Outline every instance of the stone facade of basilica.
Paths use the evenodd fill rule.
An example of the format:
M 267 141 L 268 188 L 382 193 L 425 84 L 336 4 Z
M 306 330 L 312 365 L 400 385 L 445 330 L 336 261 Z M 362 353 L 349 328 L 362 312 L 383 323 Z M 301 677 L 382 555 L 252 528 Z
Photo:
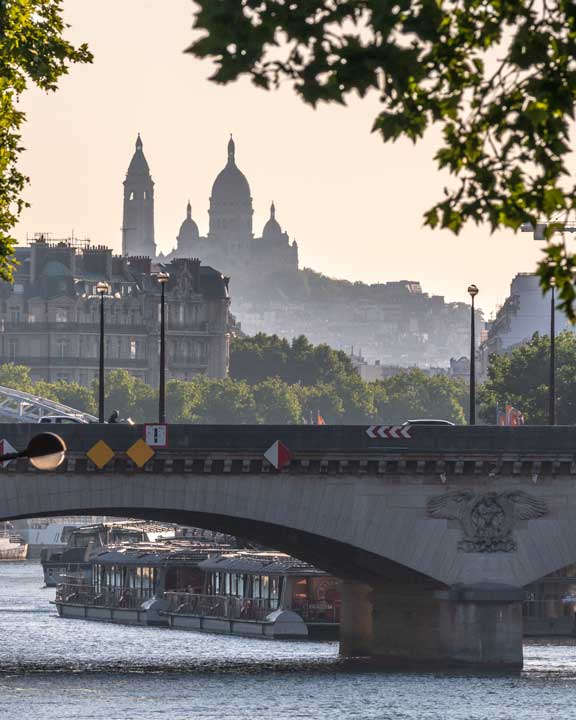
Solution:
M 253 206 L 249 183 L 237 165 L 234 139 L 230 138 L 227 150 L 227 162 L 214 181 L 209 202 L 209 228 L 207 236 L 201 236 L 198 226 L 193 218 L 190 203 L 176 239 L 176 247 L 167 255 L 157 254 L 154 231 L 154 185 L 144 153 L 141 139 L 138 135 L 135 153 L 130 163 L 124 184 L 123 251 L 124 256 L 140 255 L 156 258 L 161 262 L 168 262 L 176 258 L 199 258 L 203 265 L 211 265 L 231 278 L 233 289 L 249 282 L 254 278 L 280 272 L 298 271 L 298 248 L 295 241 L 290 242 L 288 235 L 281 227 L 276 217 L 275 205 L 271 205 L 269 218 L 265 225 L 261 236 L 255 236 L 253 228 Z

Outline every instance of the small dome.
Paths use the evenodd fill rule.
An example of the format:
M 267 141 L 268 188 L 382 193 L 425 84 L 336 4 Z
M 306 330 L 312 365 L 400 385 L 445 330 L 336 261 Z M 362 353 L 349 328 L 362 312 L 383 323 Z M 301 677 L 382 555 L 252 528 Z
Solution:
M 281 227 L 275 217 L 275 206 L 273 202 L 272 202 L 270 210 L 270 218 L 266 223 L 263 230 L 263 239 L 272 239 L 282 237 L 283 233 Z
M 198 240 L 199 238 L 199 230 L 196 222 L 192 219 L 190 202 L 187 203 L 187 214 L 186 218 L 181 225 L 177 238 L 178 246 L 181 250 L 181 246 L 185 246 Z
M 127 173 L 129 175 L 149 175 L 150 173 L 148 164 L 142 150 L 143 144 L 139 133 L 135 145 L 135 152 L 131 160 Z
M 250 187 L 246 178 L 236 165 L 235 160 L 235 145 L 231 136 L 228 145 L 228 161 L 225 167 L 218 175 L 213 183 L 211 197 L 211 204 L 235 204 L 250 203 L 251 199 Z

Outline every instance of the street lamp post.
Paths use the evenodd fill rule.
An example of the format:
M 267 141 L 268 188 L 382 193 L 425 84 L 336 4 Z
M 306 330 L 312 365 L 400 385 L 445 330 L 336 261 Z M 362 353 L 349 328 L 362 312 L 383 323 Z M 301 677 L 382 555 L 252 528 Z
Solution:
M 159 272 L 157 278 L 161 286 L 160 322 L 160 366 L 159 389 L 159 418 L 158 422 L 161 424 L 166 423 L 165 397 L 165 286 L 169 279 L 169 274 L 165 272 Z
M 106 294 L 108 294 L 110 289 L 108 284 L 104 282 L 99 282 L 96 286 L 96 291 L 100 297 L 100 337 L 99 360 L 99 392 L 98 401 L 99 423 L 104 423 L 104 388 L 105 384 L 104 375 L 104 298 Z
M 473 284 L 469 286 L 467 291 L 471 298 L 471 319 L 470 368 L 469 393 L 470 391 L 469 402 L 469 425 L 476 425 L 476 381 L 475 358 L 475 297 L 479 291 L 477 286 Z
M 549 379 L 549 425 L 556 425 L 556 405 L 555 360 L 555 287 L 552 285 L 551 292 L 550 321 L 550 356 Z

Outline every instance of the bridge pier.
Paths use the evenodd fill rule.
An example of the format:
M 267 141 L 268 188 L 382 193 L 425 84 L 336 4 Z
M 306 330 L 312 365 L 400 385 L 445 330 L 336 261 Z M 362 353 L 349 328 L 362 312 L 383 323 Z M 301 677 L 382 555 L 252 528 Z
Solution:
M 522 643 L 522 589 L 502 585 L 480 583 L 476 585 L 454 587 L 448 590 L 440 590 L 418 585 L 383 585 L 375 588 L 371 596 L 373 607 L 373 628 L 372 657 L 380 662 L 396 667 L 400 665 L 463 666 L 498 669 L 517 669 L 522 667 L 523 660 Z
M 340 645 L 340 654 L 346 657 L 361 657 L 370 656 L 372 652 L 373 629 L 372 614 L 373 607 L 371 597 L 372 589 L 369 585 L 344 579 L 341 583 Z

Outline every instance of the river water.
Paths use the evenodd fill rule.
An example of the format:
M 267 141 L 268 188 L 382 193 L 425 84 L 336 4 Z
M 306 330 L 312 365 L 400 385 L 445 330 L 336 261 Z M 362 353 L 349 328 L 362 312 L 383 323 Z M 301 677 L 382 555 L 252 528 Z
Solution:
M 43 588 L 41 570 L 37 563 L 0 563 L 0 719 L 21 720 L 83 719 L 130 720 L 166 719 L 171 720 L 295 720 L 377 720 L 574 720 L 576 716 L 576 644 L 569 642 L 530 644 L 525 649 L 525 671 L 518 676 L 430 673 L 409 674 L 375 671 L 365 663 L 349 664 L 338 659 L 336 643 L 298 643 L 236 638 L 154 628 L 126 627 L 59 618 L 50 603 L 55 591 Z

